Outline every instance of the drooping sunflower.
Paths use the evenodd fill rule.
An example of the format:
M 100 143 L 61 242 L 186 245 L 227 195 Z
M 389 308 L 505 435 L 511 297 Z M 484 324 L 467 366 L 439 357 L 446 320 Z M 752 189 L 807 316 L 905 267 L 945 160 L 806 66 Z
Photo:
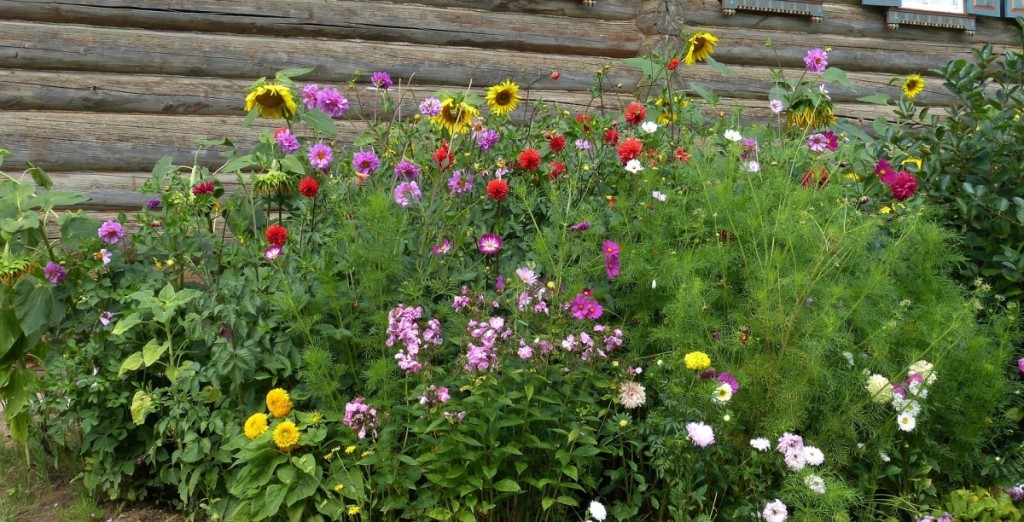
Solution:
M 255 413 L 247 419 L 244 425 L 244 433 L 251 441 L 264 433 L 268 430 L 268 416 L 263 413 Z
M 486 101 L 492 113 L 500 116 L 505 115 L 515 110 L 518 104 L 521 99 L 519 95 L 519 86 L 511 81 L 507 80 L 505 82 L 491 87 L 488 91 L 486 97 Z
M 902 85 L 902 90 L 905 96 L 909 99 L 913 99 L 924 90 L 925 82 L 924 80 L 919 74 L 910 74 L 905 79 Z
M 276 388 L 267 393 L 266 399 L 266 403 L 269 411 L 274 417 L 281 418 L 289 414 L 292 409 L 292 402 L 287 391 L 280 388 Z
M 700 31 L 692 35 L 689 39 L 689 48 L 684 58 L 684 62 L 688 65 L 692 65 L 696 63 L 705 61 L 714 51 L 714 45 L 718 43 L 718 38 L 708 32 Z
M 283 421 L 273 430 L 273 440 L 276 446 L 282 451 L 288 452 L 299 448 L 300 432 L 294 423 L 290 421 Z
M 245 111 L 250 111 L 255 108 L 259 108 L 259 116 L 263 118 L 286 118 L 296 113 L 297 107 L 293 93 L 289 88 L 283 85 L 270 83 L 263 83 L 252 88 L 246 97 Z
M 441 111 L 438 115 L 431 118 L 432 123 L 445 129 L 451 134 L 458 134 L 466 132 L 471 128 L 473 119 L 479 115 L 479 110 L 465 102 L 457 102 L 452 98 L 447 98 L 442 103 Z
M 791 105 L 787 114 L 787 127 L 808 130 L 820 128 L 833 124 L 837 121 L 830 103 L 820 103 L 816 105 L 809 100 L 803 99 L 795 102 Z

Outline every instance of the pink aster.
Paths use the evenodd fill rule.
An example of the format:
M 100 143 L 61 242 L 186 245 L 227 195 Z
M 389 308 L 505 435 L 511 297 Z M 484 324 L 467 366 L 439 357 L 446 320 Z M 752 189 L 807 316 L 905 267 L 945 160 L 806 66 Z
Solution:
M 826 140 L 826 148 L 830 151 L 836 151 L 839 145 L 838 138 L 833 131 L 829 130 L 824 133 L 824 136 Z
M 364 176 L 368 176 L 378 169 L 380 162 L 379 158 L 371 151 L 361 151 L 354 154 L 352 164 L 355 171 Z
M 317 104 L 319 88 L 317 84 L 306 84 L 301 91 L 301 97 L 307 109 L 313 109 L 317 108 Z
M 265 250 L 263 256 L 264 254 L 265 259 L 272 261 L 279 257 L 282 251 L 281 247 L 276 245 L 272 245 Z
M 333 158 L 333 150 L 326 144 L 321 142 L 309 148 L 308 159 L 313 167 L 321 170 L 326 171 L 329 167 Z
M 50 260 L 44 268 L 44 276 L 51 284 L 60 284 L 66 277 L 67 272 L 62 266 L 57 264 Z
M 776 99 L 774 99 L 769 101 L 769 107 L 773 114 L 777 115 L 781 114 L 784 108 L 783 101 Z
M 98 230 L 98 235 L 106 244 L 115 244 L 119 242 L 124 235 L 123 227 L 116 221 L 112 220 L 108 220 L 101 225 Z
M 485 233 L 477 240 L 478 248 L 480 252 L 486 255 L 494 255 L 498 253 L 502 247 L 502 241 L 500 237 L 493 233 Z
M 421 115 L 429 117 L 434 117 L 440 114 L 442 110 L 442 104 L 440 100 L 436 98 L 430 97 L 422 101 L 419 106 L 419 110 Z
M 826 52 L 819 48 L 815 48 L 808 51 L 808 52 L 804 59 L 805 64 L 808 71 L 816 73 L 821 73 L 827 68 L 828 64 L 827 60 L 828 56 Z
M 327 114 L 332 117 L 343 117 L 349 107 L 349 102 L 344 96 L 340 94 L 338 90 L 331 88 L 325 88 L 317 94 L 317 107 Z
M 414 164 L 408 161 L 402 160 L 395 166 L 394 171 L 396 176 L 409 180 L 414 180 L 418 178 L 421 172 L 420 168 Z
M 297 139 L 290 131 L 287 127 L 282 127 L 274 130 L 274 136 L 276 141 L 284 154 L 289 154 L 297 151 L 300 147 Z
M 414 180 L 409 182 L 403 182 L 397 185 L 394 191 L 394 199 L 401 207 L 407 207 L 411 202 L 420 200 L 422 194 L 416 182 Z

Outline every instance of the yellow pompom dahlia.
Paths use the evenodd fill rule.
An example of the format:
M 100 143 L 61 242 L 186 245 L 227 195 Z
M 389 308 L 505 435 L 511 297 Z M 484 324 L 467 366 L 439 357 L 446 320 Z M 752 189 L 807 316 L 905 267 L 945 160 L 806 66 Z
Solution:
M 247 419 L 244 425 L 244 433 L 251 441 L 264 433 L 268 430 L 268 416 L 263 413 L 255 413 Z
M 294 423 L 290 421 L 283 421 L 273 430 L 273 440 L 276 446 L 282 451 L 289 452 L 299 447 L 300 432 Z
M 266 403 L 269 411 L 274 417 L 281 418 L 289 414 L 292 409 L 292 402 L 287 391 L 280 388 L 276 388 L 267 393 L 266 399 Z
M 685 366 L 689 369 L 699 371 L 710 367 L 711 361 L 709 357 L 706 353 L 698 351 L 687 353 L 684 359 Z

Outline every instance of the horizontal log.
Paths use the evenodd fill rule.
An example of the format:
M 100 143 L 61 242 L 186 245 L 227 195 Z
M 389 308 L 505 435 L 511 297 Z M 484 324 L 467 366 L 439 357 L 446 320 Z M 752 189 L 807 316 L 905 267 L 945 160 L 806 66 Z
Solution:
M 244 115 L 244 95 L 251 80 L 196 77 L 176 77 L 83 72 L 58 72 L 11 69 L 0 71 L 0 106 L 13 110 L 49 110 L 132 113 L 215 115 Z M 435 94 L 440 88 L 419 86 L 395 88 L 391 97 L 399 102 L 394 113 L 382 113 L 381 101 L 376 92 L 360 88 L 349 89 L 343 84 L 336 86 L 349 101 L 350 108 L 345 117 L 351 119 L 388 119 L 394 115 L 402 117 L 417 113 L 419 101 Z M 604 107 L 587 92 L 525 89 L 520 92 L 525 100 L 543 100 L 570 111 L 584 110 L 621 109 L 621 104 L 616 97 L 606 97 Z M 480 96 L 485 94 L 485 89 L 453 85 L 440 87 L 455 92 L 467 92 Z M 525 101 L 512 114 L 513 120 L 522 121 L 533 112 Z M 613 87 L 609 91 L 626 94 L 624 85 L 621 90 Z
M 141 209 L 154 195 L 140 192 L 143 185 L 151 176 L 151 172 L 47 172 L 53 182 L 54 189 L 82 193 L 91 199 L 74 207 L 91 211 L 108 210 L 121 210 L 128 211 Z M 226 191 L 234 191 L 238 186 L 237 177 L 233 174 L 218 174 L 217 178 Z
M 12 155 L 4 160 L 8 171 L 29 161 L 48 171 L 149 171 L 162 156 L 170 155 L 176 164 L 192 165 L 194 159 L 204 166 L 220 166 L 224 161 L 219 151 L 206 149 L 196 155 L 196 140 L 229 138 L 243 151 L 255 144 L 261 131 L 281 125 L 258 120 L 248 128 L 241 127 L 243 117 L 213 116 L 177 116 L 66 112 L 5 111 L 4 115 L 6 124 L 0 129 L 0 146 L 11 151 Z M 350 145 L 367 126 L 360 122 L 345 122 L 339 126 L 338 143 Z
M 724 16 L 720 0 L 669 0 L 686 5 L 685 17 L 686 22 L 696 27 L 715 27 L 722 34 L 736 32 L 741 29 L 756 29 L 816 35 L 816 47 L 835 46 L 832 36 L 850 37 L 879 38 L 901 43 L 904 54 L 912 54 L 905 46 L 925 42 L 939 43 L 959 47 L 978 47 L 987 42 L 998 45 L 1011 46 L 1016 44 L 1019 32 L 1015 23 L 1010 20 L 977 17 L 978 29 L 975 37 L 967 36 L 963 31 L 907 25 L 902 26 L 897 30 L 886 30 L 885 7 L 862 6 L 859 0 L 849 3 L 828 2 L 824 6 L 825 16 L 821 23 L 812 23 L 809 17 L 743 10 L 737 10 L 734 16 Z
M 455 8 L 461 8 L 470 3 L 476 8 L 491 11 L 530 14 L 544 14 L 580 18 L 595 18 L 607 20 L 630 20 L 634 19 L 642 0 L 598 0 L 594 6 L 585 6 L 581 0 L 473 0 L 469 3 L 465 0 L 386 0 L 392 3 L 405 5 L 416 4 Z
M 879 32 L 879 38 L 830 35 L 826 38 L 814 34 L 756 29 L 751 28 L 740 30 L 735 28 L 692 25 L 687 21 L 689 31 L 708 30 L 720 38 L 713 57 L 720 62 L 732 65 L 752 65 L 756 66 L 775 65 L 791 69 L 804 70 L 804 60 L 808 49 L 830 47 L 829 64 L 849 72 L 869 72 L 902 75 L 914 72 L 923 74 L 931 69 L 945 66 L 949 61 L 961 58 L 971 59 L 972 48 L 962 44 L 918 41 L 913 44 L 912 50 L 908 51 L 908 42 L 884 38 L 888 33 Z M 993 46 L 998 53 L 1009 48 L 1005 46 Z
M 75 25 L 0 21 L 0 67 L 40 70 L 60 70 L 215 77 L 252 79 L 261 76 L 272 76 L 279 70 L 298 67 L 316 67 L 313 72 L 301 78 L 305 81 L 345 83 L 358 71 L 363 72 L 362 82 L 368 81 L 366 73 L 386 69 L 395 79 L 406 80 L 414 76 L 417 84 L 464 85 L 471 81 L 475 86 L 487 86 L 511 79 L 543 89 L 588 90 L 593 84 L 593 75 L 612 60 L 592 57 L 535 53 L 521 53 L 460 47 L 435 47 L 409 44 L 247 36 L 122 29 Z M 612 65 L 605 73 L 609 83 L 635 84 L 641 75 L 619 65 Z M 549 78 L 552 69 L 562 75 L 557 81 Z
M 229 2 L 210 0 L 148 0 L 144 3 L 122 0 L 78 0 L 74 1 L 0 0 L 0 11 L 6 19 L 164 30 L 248 34 L 263 36 L 345 39 L 409 43 L 436 46 L 461 46 L 595 56 L 628 57 L 638 54 L 643 35 L 632 21 L 581 20 L 563 17 L 494 12 L 467 8 L 448 8 L 347 0 L 327 2 L 312 0 Z

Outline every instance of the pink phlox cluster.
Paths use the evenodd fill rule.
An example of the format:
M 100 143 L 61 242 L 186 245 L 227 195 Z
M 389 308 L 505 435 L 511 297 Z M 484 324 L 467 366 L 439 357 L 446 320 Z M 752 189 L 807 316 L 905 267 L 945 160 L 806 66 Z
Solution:
M 479 344 L 468 342 L 467 362 L 464 369 L 469 372 L 490 370 L 497 364 L 497 344 L 506 340 L 512 335 L 512 330 L 506 326 L 505 320 L 500 317 L 492 317 L 488 321 L 482 322 L 471 319 L 467 325 L 467 330 L 470 334 Z
M 426 329 L 422 331 L 417 321 L 422 317 L 423 311 L 422 307 L 407 307 L 400 305 L 390 311 L 388 317 L 389 322 L 387 333 L 386 346 L 391 347 L 397 342 L 403 346 L 395 356 L 399 366 L 407 373 L 418 373 L 424 366 L 418 358 L 423 347 L 436 346 L 442 344 L 443 340 L 439 319 L 433 318 L 428 321 Z
M 343 423 L 357 433 L 358 439 L 365 439 L 368 431 L 373 434 L 374 438 L 377 436 L 377 410 L 364 403 L 361 396 L 346 404 Z
M 817 466 L 822 464 L 824 460 L 824 456 L 820 449 L 813 446 L 805 445 L 801 436 L 786 432 L 779 438 L 776 448 L 784 457 L 784 461 L 789 468 L 795 471 L 802 470 L 806 465 Z
M 621 329 L 615 329 L 608 333 L 605 325 L 595 325 L 594 332 L 599 335 L 592 336 L 585 331 L 578 334 L 570 334 L 561 341 L 562 348 L 572 353 L 579 355 L 582 360 L 589 361 L 595 358 L 607 358 L 612 351 L 623 344 L 622 333 Z
M 432 383 L 424 392 L 419 399 L 420 404 L 432 409 L 441 404 L 448 402 L 451 398 L 448 388 L 443 386 L 439 387 Z

